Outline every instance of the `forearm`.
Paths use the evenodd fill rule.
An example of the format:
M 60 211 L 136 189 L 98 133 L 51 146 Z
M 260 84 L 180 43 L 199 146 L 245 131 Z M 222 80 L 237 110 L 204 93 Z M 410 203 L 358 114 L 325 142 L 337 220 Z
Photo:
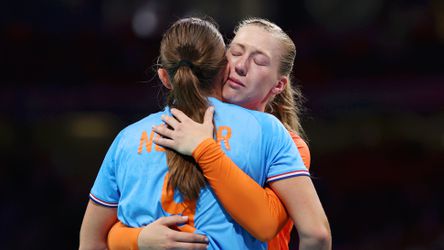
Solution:
M 307 237 L 301 238 L 301 236 L 298 237 L 300 237 L 300 241 L 299 248 L 301 250 L 323 250 L 323 249 L 327 250 L 331 249 L 331 239 L 328 238 L 323 236 L 321 237 L 315 238 L 317 237 Z
M 275 236 L 285 224 L 288 218 L 286 211 L 279 199 L 271 189 L 262 187 L 238 167 L 231 160 L 222 150 L 213 139 L 207 139 L 199 145 L 193 153 L 193 156 L 201 168 L 207 180 L 226 210 L 233 218 L 237 222 L 250 233 L 259 240 L 264 241 L 269 240 Z
M 277 193 L 286 206 L 298 232 L 300 240 L 300 249 L 331 249 L 331 233 L 327 218 L 321 204 L 310 178 L 303 176 L 272 182 L 270 185 Z
M 319 221 L 320 217 L 322 222 L 320 222 L 318 228 L 312 228 L 310 232 L 310 230 L 301 230 L 301 232 L 298 231 L 299 241 L 299 250 L 330 250 L 332 247 L 332 241 L 330 228 L 329 224 L 325 215 L 320 215 L 318 216 L 312 216 L 314 221 Z M 301 228 L 300 222 L 295 228 Z

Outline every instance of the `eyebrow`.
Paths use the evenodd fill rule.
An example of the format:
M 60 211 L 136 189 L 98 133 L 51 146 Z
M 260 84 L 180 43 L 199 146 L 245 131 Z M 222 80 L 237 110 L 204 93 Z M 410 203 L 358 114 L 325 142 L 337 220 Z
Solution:
M 254 47 L 253 48 L 252 54 L 260 54 L 265 56 L 271 60 L 271 56 L 268 55 L 268 54 L 261 50 Z M 228 47 L 229 48 L 233 47 L 231 46 L 233 45 L 241 47 L 244 51 L 246 46 L 242 44 L 238 43 L 230 43 Z

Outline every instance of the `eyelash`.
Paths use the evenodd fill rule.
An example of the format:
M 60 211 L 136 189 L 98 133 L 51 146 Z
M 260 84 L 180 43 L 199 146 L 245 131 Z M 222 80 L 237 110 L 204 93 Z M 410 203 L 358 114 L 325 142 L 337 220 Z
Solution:
M 255 63 L 260 66 L 266 66 L 267 63 L 265 62 L 261 62 L 257 60 L 259 59 L 254 60 Z
M 242 54 L 242 52 L 236 51 L 232 51 L 230 52 L 232 56 L 241 56 Z M 260 66 L 264 66 L 267 64 L 265 63 L 261 63 L 259 62 L 255 59 L 252 61 L 256 62 L 254 63 Z

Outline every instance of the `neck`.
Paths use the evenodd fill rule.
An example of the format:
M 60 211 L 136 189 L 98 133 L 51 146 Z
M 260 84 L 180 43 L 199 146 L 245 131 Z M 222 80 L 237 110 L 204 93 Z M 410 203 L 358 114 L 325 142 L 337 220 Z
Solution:
M 255 111 L 265 112 L 266 103 L 259 103 L 255 105 L 245 105 L 242 107 L 252 110 L 257 110 Z
M 260 102 L 255 105 L 256 106 L 250 109 L 253 109 L 261 112 L 265 112 L 265 111 L 267 104 L 273 100 L 275 96 L 272 92 L 271 90 L 270 90 L 266 97 Z
M 266 107 L 268 103 L 270 100 L 270 94 L 268 94 L 262 101 L 251 103 L 244 106 L 245 105 L 240 105 L 243 106 L 245 108 L 252 110 L 260 111 L 261 112 L 265 112 Z

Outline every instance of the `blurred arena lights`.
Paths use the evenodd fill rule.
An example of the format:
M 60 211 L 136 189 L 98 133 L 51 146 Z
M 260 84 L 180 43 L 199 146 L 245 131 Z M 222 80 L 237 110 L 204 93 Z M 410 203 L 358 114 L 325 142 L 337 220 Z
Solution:
M 158 23 L 158 18 L 156 14 L 155 9 L 152 5 L 146 5 L 137 10 L 133 17 L 132 22 L 132 28 L 137 37 L 141 38 L 145 38 L 149 37 L 154 34 L 156 27 Z

